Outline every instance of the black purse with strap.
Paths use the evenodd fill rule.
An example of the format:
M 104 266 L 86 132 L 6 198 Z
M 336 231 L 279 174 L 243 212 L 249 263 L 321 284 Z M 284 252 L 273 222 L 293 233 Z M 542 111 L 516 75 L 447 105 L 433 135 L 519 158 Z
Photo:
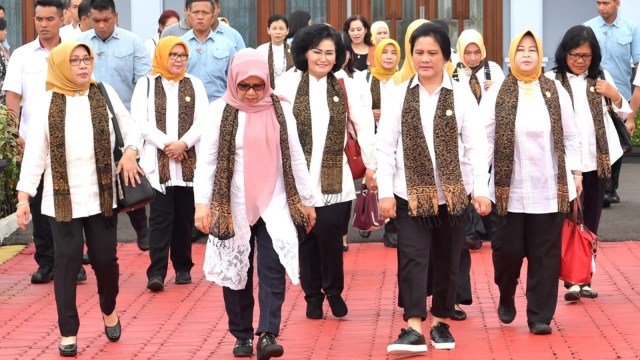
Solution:
M 140 183 L 133 187 L 131 183 L 125 185 L 124 177 L 125 175 L 122 170 L 116 177 L 116 190 L 118 210 L 122 212 L 128 212 L 145 206 L 154 200 L 155 194 L 154 190 L 145 175 L 138 174 L 140 179 Z M 113 156 L 116 168 L 123 154 L 121 148 L 124 147 L 124 141 L 116 118 L 114 109 L 104 86 L 100 81 L 96 84 L 104 97 L 111 115 L 111 119 L 116 137 L 116 142 L 113 152 Z
M 613 109 L 611 99 L 605 96 L 605 103 L 607 107 L 608 112 L 612 120 L 622 148 L 624 154 L 631 152 L 633 149 L 633 145 L 630 134 L 629 134 L 625 125 L 625 121 L 623 121 Z M 600 79 L 605 80 L 604 73 L 605 72 L 601 72 Z

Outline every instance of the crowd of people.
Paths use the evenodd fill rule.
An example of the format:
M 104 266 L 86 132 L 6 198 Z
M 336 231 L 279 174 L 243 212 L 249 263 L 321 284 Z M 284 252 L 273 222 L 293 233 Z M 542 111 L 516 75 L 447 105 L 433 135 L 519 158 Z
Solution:
M 59 355 L 76 356 L 80 319 L 76 305 L 76 284 L 88 278 L 82 263 L 91 265 L 96 277 L 105 334 L 109 341 L 119 341 L 123 328 L 117 310 L 118 287 L 116 174 L 124 173 L 124 183 L 138 184 L 146 175 L 156 195 L 149 207 L 128 212 L 141 251 L 149 251 L 146 288 L 153 292 L 164 291 L 171 260 L 175 284 L 191 284 L 192 240 L 207 236 L 203 275 L 222 287 L 230 332 L 236 339 L 232 355 L 265 360 L 285 354 L 278 340 L 287 279 L 303 288 L 307 320 L 323 319 L 325 299 L 334 318 L 344 318 L 350 311 L 343 295 L 345 275 L 343 261 L 356 186 L 344 149 L 348 131 L 356 133 L 366 171 L 362 181 L 379 199 L 379 213 L 389 219 L 384 228 L 383 245 L 397 249 L 399 306 L 407 326 L 387 348 L 389 354 L 415 354 L 428 351 L 422 323 L 430 317 L 429 336 L 433 349 L 453 349 L 457 345 L 448 323 L 468 318 L 461 305 L 471 306 L 471 250 L 481 248 L 483 239 L 491 241 L 495 280 L 500 296 L 496 315 L 506 325 L 516 318 L 515 296 L 523 260 L 527 258 L 526 321 L 531 334 L 549 335 L 558 297 L 562 222 L 577 197 L 582 197 L 585 225 L 597 234 L 602 208 L 620 200 L 616 190 L 622 152 L 608 107 L 624 119 L 631 134 L 640 101 L 640 90 L 631 91 L 630 65 L 640 62 L 640 29 L 617 14 L 620 0 L 597 0 L 599 16 L 566 32 L 556 51 L 553 69 L 543 73 L 543 45 L 535 32 L 527 29 L 510 40 L 508 72 L 487 57 L 483 36 L 477 29 L 465 29 L 452 45 L 446 21 L 417 19 L 406 28 L 403 53 L 384 20 L 371 23 L 362 15 L 349 16 L 340 30 L 326 24 L 312 24 L 308 11 L 271 15 L 266 26 L 270 40 L 254 49 L 247 48 L 239 32 L 220 19 L 220 0 L 186 0 L 183 17 L 169 9 L 159 16 L 157 34 L 146 42 L 119 26 L 114 0 L 35 0 L 36 40 L 10 52 L 6 39 L 7 20 L 0 15 L 0 63 L 3 97 L 9 111 L 18 116 L 22 166 L 17 188 L 17 223 L 22 230 L 32 219 L 37 271 L 30 276 L 33 284 L 53 282 L 60 332 Z M 590 284 L 565 283 L 567 302 L 599 296 Z M 254 256 L 257 251 L 259 321 L 254 329 Z M 123 135 L 122 159 L 114 158 L 117 128 Z

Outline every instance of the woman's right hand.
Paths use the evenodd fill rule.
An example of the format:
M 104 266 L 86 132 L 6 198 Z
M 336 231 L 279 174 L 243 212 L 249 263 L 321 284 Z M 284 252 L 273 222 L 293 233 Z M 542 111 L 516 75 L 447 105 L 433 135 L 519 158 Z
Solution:
M 386 197 L 388 198 L 383 198 L 379 199 L 379 212 L 383 217 L 390 218 L 396 218 L 396 202 L 395 198 L 391 197 Z
M 22 191 L 18 191 L 17 197 L 18 203 L 16 209 L 16 214 L 17 224 L 21 230 L 25 230 L 26 226 L 30 220 L 30 213 L 29 194 Z
M 195 204 L 194 224 L 198 230 L 205 234 L 209 233 L 211 222 L 211 213 L 208 205 L 204 204 Z

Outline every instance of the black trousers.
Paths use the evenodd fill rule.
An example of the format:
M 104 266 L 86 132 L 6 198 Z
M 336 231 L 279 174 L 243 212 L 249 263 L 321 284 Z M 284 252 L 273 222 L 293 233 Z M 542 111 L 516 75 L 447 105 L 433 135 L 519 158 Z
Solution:
M 606 182 L 598 178 L 597 172 L 597 171 L 583 172 L 583 179 L 582 183 L 583 185 L 582 204 L 584 219 L 584 225 L 595 234 L 597 234 L 602 211 L 603 199 L 606 188 Z
M 384 226 L 384 232 L 387 233 L 395 233 L 397 232 L 395 223 L 395 219 L 388 219 L 390 220 L 386 222 Z
M 147 220 L 146 211 L 146 207 L 143 207 L 127 212 L 130 222 L 136 233 L 139 238 L 149 237 L 149 228 Z
M 47 216 L 41 214 L 41 210 L 43 186 L 43 175 L 37 188 L 37 192 L 35 197 L 29 199 L 30 210 L 33 223 L 33 239 L 35 248 L 34 259 L 39 266 L 54 265 L 54 242 L 49 221 Z
M 427 316 L 426 303 L 429 267 L 432 261 L 432 279 L 431 286 L 433 293 L 431 312 L 433 316 L 441 318 L 449 318 L 453 311 L 456 298 L 460 255 L 465 233 L 465 222 L 464 217 L 460 217 L 460 223 L 451 223 L 446 205 L 439 206 L 439 215 L 430 218 L 410 216 L 408 212 L 408 202 L 396 196 L 396 224 L 398 236 L 398 246 L 397 250 L 398 264 L 399 306 L 404 309 L 403 319 L 407 321 L 411 317 L 419 317 L 424 321 Z
M 346 211 L 351 209 L 351 201 L 339 203 L 320 207 L 316 207 L 316 223 L 311 232 L 307 234 L 299 246 L 300 279 L 306 302 L 322 302 L 325 295 L 340 295 L 344 288 L 343 250 L 342 243 L 344 216 Z
M 612 164 L 612 175 L 610 188 L 607 190 L 616 190 L 618 189 L 620 173 L 621 171 L 623 157 L 620 157 L 617 161 Z
M 62 336 L 77 336 L 80 322 L 76 304 L 76 295 L 77 277 L 81 267 L 84 247 L 83 231 L 87 239 L 86 243 L 91 265 L 95 273 L 97 280 L 100 308 L 103 313 L 109 315 L 115 310 L 116 300 L 119 290 L 119 268 L 117 254 L 117 213 L 106 219 L 101 213 L 89 217 L 73 219 L 69 222 L 57 222 L 53 217 L 47 217 L 51 227 L 55 248 L 55 265 L 54 288 L 60 332 Z
M 160 276 L 164 280 L 167 274 L 169 254 L 175 271 L 190 271 L 193 266 L 191 250 L 192 250 L 191 231 L 194 225 L 194 199 L 193 188 L 189 187 L 172 186 L 165 188 L 165 194 L 155 190 L 155 199 L 150 205 L 150 232 L 149 236 L 150 244 L 150 264 L 147 270 L 147 277 Z
M 513 213 L 509 212 L 505 219 L 492 212 L 492 225 L 495 232 L 495 236 L 492 242 L 492 256 L 494 268 L 494 280 L 500 291 L 501 298 L 505 300 L 514 296 L 519 278 L 523 260 L 526 256 L 528 262 L 526 295 L 527 301 L 527 319 L 529 323 L 538 322 L 549 324 L 555 312 L 557 301 L 561 246 L 561 238 L 562 218 L 558 213 L 540 214 Z
M 254 306 L 253 285 L 253 259 L 257 243 L 257 255 L 259 290 L 259 323 L 255 335 L 265 332 L 272 333 L 277 337 L 280 331 L 281 317 L 281 309 L 285 298 L 286 272 L 279 259 L 278 255 L 274 249 L 272 240 L 262 219 L 260 219 L 251 228 L 251 250 L 249 256 L 250 266 L 247 273 L 248 277 L 245 288 L 241 290 L 233 290 L 227 287 L 223 287 L 223 296 L 228 317 L 229 331 L 237 338 L 251 339 L 254 335 L 253 328 L 253 310 Z

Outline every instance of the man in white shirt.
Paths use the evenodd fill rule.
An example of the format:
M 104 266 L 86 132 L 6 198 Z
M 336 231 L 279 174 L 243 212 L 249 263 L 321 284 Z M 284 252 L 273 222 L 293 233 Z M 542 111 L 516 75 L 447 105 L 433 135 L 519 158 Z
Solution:
M 70 40 L 74 40 L 82 31 L 79 25 L 80 19 L 79 20 L 78 9 L 80 4 L 82 0 L 67 0 L 69 4 L 69 8 L 68 12 L 70 21 L 71 22 L 64 26 L 60 30 L 60 36 L 66 41 Z
M 38 108 L 42 106 L 41 101 L 46 95 L 45 84 L 47 77 L 47 60 L 50 50 L 62 42 L 59 32 L 62 23 L 63 6 L 61 0 L 36 0 L 34 4 L 35 10 L 35 26 L 38 37 L 33 41 L 15 50 L 10 59 L 3 87 L 6 92 L 6 101 L 8 113 L 20 118 L 18 122 L 20 150 L 22 150 L 28 138 L 30 122 Z M 41 207 L 43 183 L 41 179 L 36 196 L 30 199 L 30 206 L 33 223 L 33 239 L 35 247 L 34 257 L 40 268 L 31 276 L 31 282 L 35 284 L 47 283 L 52 279 L 53 273 L 54 251 L 53 240 L 50 227 L 47 218 L 41 214 Z M 86 273 L 83 267 L 78 277 L 79 281 L 86 281 Z M 21 101 L 23 106 L 20 114 L 20 105 Z

